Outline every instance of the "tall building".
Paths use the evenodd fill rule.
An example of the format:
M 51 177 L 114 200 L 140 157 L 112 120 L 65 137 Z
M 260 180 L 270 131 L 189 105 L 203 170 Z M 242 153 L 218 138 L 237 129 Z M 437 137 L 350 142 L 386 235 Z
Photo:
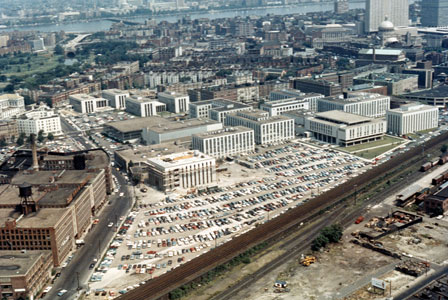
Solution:
M 366 9 L 365 32 L 377 32 L 380 25 L 386 18 L 390 21 L 396 26 L 405 26 L 409 25 L 409 5 L 408 0 L 367 0 L 366 5 Z
M 388 110 L 386 115 L 387 119 L 388 132 L 400 135 L 431 129 L 438 127 L 438 109 L 437 107 L 420 104 L 416 103 L 411 103 L 413 104 L 404 105 L 396 109 Z
M 19 133 L 24 133 L 28 136 L 31 134 L 38 134 L 42 130 L 46 134 L 52 133 L 54 135 L 61 135 L 62 133 L 60 117 L 51 109 L 45 106 L 42 106 L 37 109 L 23 114 L 17 120 L 17 125 Z
M 334 5 L 334 12 L 337 14 L 341 14 L 345 13 L 349 11 L 349 1 L 347 0 L 335 0 Z
M 353 94 L 348 94 L 346 98 L 330 97 L 317 99 L 317 112 L 325 112 L 334 110 L 338 110 L 353 114 L 374 118 L 382 117 L 386 115 L 386 111 L 390 108 L 390 97 L 379 94 L 369 93 L 351 93 Z
M 425 0 L 421 2 L 421 20 L 422 26 L 429 27 L 448 26 L 448 0 Z

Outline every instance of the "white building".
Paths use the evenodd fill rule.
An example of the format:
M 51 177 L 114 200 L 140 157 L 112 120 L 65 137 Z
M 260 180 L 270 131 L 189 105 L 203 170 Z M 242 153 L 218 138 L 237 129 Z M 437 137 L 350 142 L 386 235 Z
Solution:
M 161 112 L 166 111 L 166 105 L 154 99 L 146 98 L 138 96 L 132 96 L 127 98 L 126 99 L 126 111 L 134 115 L 141 117 L 147 117 L 154 116 Z
M 270 101 L 260 104 L 260 109 L 269 113 L 270 116 L 277 116 L 289 111 L 300 110 L 308 110 L 309 108 L 309 102 L 305 100 L 296 99 L 294 98 L 289 98 L 291 99 L 286 99 L 274 101 Z
M 379 94 L 373 93 L 353 93 L 349 94 L 347 98 L 337 97 L 329 97 L 317 99 L 317 112 L 323 112 L 335 110 L 339 110 L 354 114 L 360 115 L 373 118 L 385 116 L 386 112 L 390 107 L 390 97 Z
M 383 119 L 375 119 L 340 111 L 327 111 L 329 112 L 317 113 L 313 116 L 305 117 L 305 130 L 311 132 L 316 139 L 326 142 L 339 145 L 344 147 L 371 141 L 377 140 L 382 138 L 386 132 L 387 122 Z
M 69 96 L 69 102 L 72 106 L 74 110 L 80 113 L 94 113 L 98 111 L 102 111 L 108 109 L 109 109 L 108 100 L 103 98 L 96 98 L 92 96 L 85 94 L 76 94 Z
M 250 84 L 253 83 L 253 76 L 251 72 L 235 72 L 232 74 L 227 76 L 227 81 L 229 84 L 232 83 L 236 85 Z
M 254 151 L 255 144 L 254 137 L 254 130 L 244 127 L 238 126 L 236 127 L 226 127 L 222 130 L 209 132 L 200 134 L 196 134 L 192 136 L 192 148 L 201 151 L 201 152 L 216 158 L 221 158 L 242 153 L 249 153 Z
M 163 103 L 165 103 L 168 111 L 175 113 L 179 113 L 188 112 L 189 108 L 189 96 L 184 94 L 180 94 L 175 92 L 172 92 L 168 93 L 158 93 L 158 100 Z
M 56 115 L 53 110 L 45 106 L 40 106 L 35 110 L 27 112 L 20 116 L 17 120 L 17 124 L 19 133 L 24 133 L 28 136 L 31 134 L 38 134 L 41 129 L 45 134 L 53 133 L 51 134 L 55 135 L 62 135 L 61 123 L 59 115 Z
M 24 112 L 25 112 L 25 105 L 24 98 L 18 94 L 2 94 L 4 95 L 0 95 L 0 119 L 8 119 L 14 116 L 16 116 Z
M 147 160 L 149 167 L 149 180 L 150 184 L 155 186 L 162 191 L 171 191 L 177 188 L 187 189 L 190 188 L 203 187 L 215 183 L 216 179 L 216 164 L 215 159 L 196 150 L 172 154 L 154 158 L 151 158 Z
M 217 98 L 219 99 L 208 100 L 195 102 L 191 102 L 189 105 L 190 118 L 207 118 L 224 123 L 225 116 L 231 113 L 235 113 L 239 111 L 247 111 L 252 110 L 252 106 L 248 105 L 238 102 Z
M 365 32 L 377 32 L 380 25 L 385 19 L 387 15 L 388 20 L 397 26 L 409 26 L 409 0 L 367 0 L 366 5 Z
M 281 100 L 286 99 L 294 98 L 302 96 L 306 94 L 300 91 L 301 90 L 291 89 L 283 89 L 281 90 L 275 90 L 270 92 L 269 97 L 269 101 Z
M 254 110 L 252 111 L 241 111 L 234 114 L 227 115 L 225 121 L 225 126 L 243 126 L 254 130 L 255 142 L 257 144 L 269 144 L 281 142 L 293 139 L 294 137 L 294 120 L 284 116 L 269 116 L 268 112 L 260 110 Z
M 126 107 L 126 100 L 130 95 L 128 92 L 117 89 L 110 89 L 108 90 L 103 90 L 102 93 L 102 97 L 108 100 L 109 101 L 109 105 L 114 108 L 120 110 L 124 110 Z
M 395 134 L 401 135 L 435 128 L 439 126 L 438 121 L 439 112 L 437 107 L 426 105 L 414 103 L 401 106 L 400 108 L 388 110 L 386 115 L 387 119 L 388 132 Z

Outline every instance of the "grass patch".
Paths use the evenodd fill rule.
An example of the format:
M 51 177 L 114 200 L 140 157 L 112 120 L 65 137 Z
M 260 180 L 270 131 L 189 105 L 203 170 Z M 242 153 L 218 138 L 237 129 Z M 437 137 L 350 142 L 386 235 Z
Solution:
M 45 72 L 56 67 L 59 64 L 58 59 L 62 56 L 58 56 L 48 53 L 43 53 L 36 56 L 30 55 L 22 59 L 23 63 L 19 63 L 20 58 L 11 58 L 11 60 L 17 60 L 15 64 L 9 64 L 9 67 L 5 70 L 2 71 L 2 74 L 9 76 L 28 76 L 37 73 L 41 72 Z
M 389 144 L 395 144 L 395 147 L 404 142 L 404 140 L 399 138 L 388 136 L 384 136 L 384 138 L 383 139 L 367 143 L 341 148 L 343 150 L 350 153 L 358 151 L 366 150 L 369 148 L 377 147 L 381 146 L 385 146 Z

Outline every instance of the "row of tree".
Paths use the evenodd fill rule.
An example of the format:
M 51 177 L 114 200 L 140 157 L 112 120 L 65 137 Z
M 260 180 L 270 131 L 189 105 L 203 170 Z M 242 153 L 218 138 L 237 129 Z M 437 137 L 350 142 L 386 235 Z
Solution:
M 323 228 L 320 232 L 320 233 L 313 241 L 311 245 L 311 249 L 314 251 L 318 251 L 322 248 L 325 248 L 328 244 L 332 243 L 336 243 L 339 242 L 342 237 L 343 233 L 342 227 L 338 224 L 335 224 L 328 227 Z
M 48 133 L 46 137 L 45 137 L 43 129 L 38 132 L 37 139 L 37 141 L 40 143 L 44 143 L 47 138 L 49 141 L 53 141 L 54 140 L 54 136 L 52 133 Z M 31 135 L 27 136 L 26 135 L 25 133 L 21 133 L 18 138 L 17 137 L 16 144 L 19 146 L 24 145 L 25 142 L 29 144 L 30 142 L 31 144 Z

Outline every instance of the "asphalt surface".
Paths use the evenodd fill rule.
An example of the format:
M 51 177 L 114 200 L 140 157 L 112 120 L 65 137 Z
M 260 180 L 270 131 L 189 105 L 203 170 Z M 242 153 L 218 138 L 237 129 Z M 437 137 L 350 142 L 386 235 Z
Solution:
M 104 254 L 111 240 L 115 234 L 115 225 L 112 229 L 107 226 L 110 222 L 116 224 L 121 216 L 126 216 L 132 204 L 132 195 L 125 179 L 119 172 L 112 168 L 112 173 L 117 179 L 120 186 L 120 191 L 114 195 L 109 196 L 108 200 L 110 204 L 106 203 L 98 217 L 100 221 L 97 225 L 93 225 L 89 233 L 84 237 L 85 245 L 74 251 L 74 257 L 66 267 L 62 269 L 60 277 L 56 279 L 52 289 L 43 299 L 75 299 L 77 295 L 78 287 L 83 290 L 89 290 L 88 283 L 91 274 L 94 270 L 88 268 L 95 258 L 99 262 L 102 254 Z M 79 137 L 79 131 L 74 138 L 86 147 L 86 150 L 93 147 L 87 143 L 84 137 Z M 73 130 L 70 125 L 63 121 L 63 129 Z M 62 288 L 68 291 L 62 296 L 58 297 L 57 294 Z M 121 192 L 125 193 L 123 197 L 118 196 Z

